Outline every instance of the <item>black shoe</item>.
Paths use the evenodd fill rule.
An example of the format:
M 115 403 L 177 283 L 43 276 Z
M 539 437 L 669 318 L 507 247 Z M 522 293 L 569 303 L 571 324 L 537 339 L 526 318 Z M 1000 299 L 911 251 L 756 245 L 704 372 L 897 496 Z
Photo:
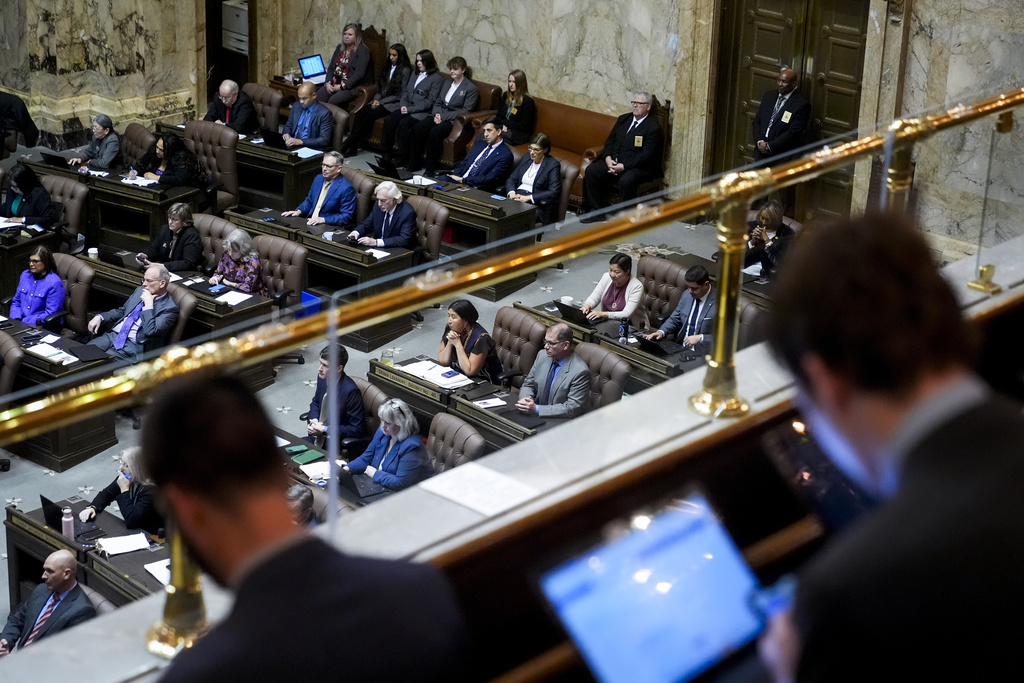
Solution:
M 606 217 L 602 214 L 591 214 L 583 216 L 579 219 L 581 223 L 588 224 L 597 223 L 603 221 Z

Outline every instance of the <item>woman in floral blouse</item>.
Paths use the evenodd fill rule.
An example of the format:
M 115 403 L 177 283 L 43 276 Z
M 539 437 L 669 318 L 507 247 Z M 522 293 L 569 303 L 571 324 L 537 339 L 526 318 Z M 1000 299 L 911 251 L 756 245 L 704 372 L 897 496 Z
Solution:
M 372 83 L 373 74 L 370 68 L 372 59 L 368 47 L 363 43 L 361 26 L 350 22 L 343 28 L 342 41 L 338 45 L 327 67 L 327 79 L 317 93 L 317 102 L 326 102 L 344 108 L 356 97 L 356 90 L 360 85 Z
M 224 242 L 224 252 L 214 274 L 209 280 L 210 284 L 224 284 L 248 293 L 265 294 L 265 289 L 262 276 L 262 266 L 252 240 L 248 234 L 242 229 L 234 229 L 227 237 Z

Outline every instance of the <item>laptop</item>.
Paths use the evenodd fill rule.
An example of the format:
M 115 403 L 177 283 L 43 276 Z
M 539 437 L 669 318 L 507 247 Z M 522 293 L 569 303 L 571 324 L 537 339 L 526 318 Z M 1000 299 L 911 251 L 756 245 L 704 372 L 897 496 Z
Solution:
M 537 583 L 543 596 L 570 636 L 596 679 L 604 683 L 669 683 L 691 681 L 722 661 L 747 666 L 754 655 L 752 642 L 763 630 L 767 615 L 782 603 L 765 597 L 770 591 L 760 591 L 757 579 L 703 494 L 692 490 L 682 498 L 674 499 L 657 512 L 636 514 L 628 520 L 609 525 L 601 541 L 542 573 Z
M 285 142 L 282 134 L 268 129 L 264 129 L 260 128 L 260 134 L 263 139 L 266 146 L 284 150 L 290 150 L 290 149 Z
M 662 356 L 674 355 L 683 351 L 684 347 L 678 343 L 668 340 L 650 340 L 640 335 L 636 335 L 642 350 L 653 355 Z
M 69 160 L 61 156 L 40 150 L 40 154 L 43 162 L 52 167 L 66 169 L 69 167 Z
M 103 245 L 97 246 L 98 252 L 98 256 L 100 260 L 106 263 L 122 267 L 126 267 L 124 258 L 126 251 Z
M 368 162 L 369 166 L 376 174 L 405 181 L 412 180 L 414 173 L 407 171 L 400 171 L 393 162 L 381 156 L 376 156 L 376 163 Z
M 562 318 L 566 321 L 583 327 L 594 328 L 595 324 L 587 318 L 585 314 L 580 309 L 555 299 L 553 303 L 559 310 Z
M 391 490 L 382 485 L 374 481 L 369 477 L 362 474 L 356 475 L 344 468 L 338 468 L 339 482 L 344 488 L 360 498 L 369 498 L 378 496 L 384 494 L 389 494 Z
M 46 524 L 58 532 L 62 532 L 62 524 L 63 512 L 61 507 L 41 494 L 40 499 L 44 517 Z M 91 541 L 106 535 L 104 531 L 94 523 L 80 521 L 77 515 L 73 515 L 75 530 L 75 540 L 84 542 Z
M 323 84 L 326 79 L 326 70 L 321 54 L 315 54 L 299 58 L 298 63 L 303 79 L 317 85 Z

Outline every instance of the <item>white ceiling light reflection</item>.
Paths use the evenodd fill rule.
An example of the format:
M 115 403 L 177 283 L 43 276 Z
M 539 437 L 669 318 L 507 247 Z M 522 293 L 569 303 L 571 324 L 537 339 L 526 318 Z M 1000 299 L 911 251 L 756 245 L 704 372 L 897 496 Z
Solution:
M 648 569 L 641 569 L 636 572 L 633 576 L 633 580 L 638 583 L 642 584 L 646 583 L 652 574 L 652 570 Z
M 645 515 L 638 515 L 633 517 L 631 521 L 631 526 L 636 529 L 644 531 L 648 528 L 652 520 L 649 516 Z
M 668 582 L 659 582 L 655 585 L 655 589 L 660 593 L 665 594 L 669 592 L 672 587 L 672 583 Z

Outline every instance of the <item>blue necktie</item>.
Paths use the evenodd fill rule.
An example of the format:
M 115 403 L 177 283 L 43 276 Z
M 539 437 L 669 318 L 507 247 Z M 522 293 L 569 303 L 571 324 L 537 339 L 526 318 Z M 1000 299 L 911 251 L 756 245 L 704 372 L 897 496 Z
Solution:
M 691 336 L 695 334 L 696 327 L 698 320 L 698 314 L 700 307 L 700 300 L 695 298 L 688 320 L 687 325 L 686 334 L 683 336 Z
M 309 127 L 310 109 L 306 108 L 300 116 L 300 118 L 297 126 L 298 138 L 303 139 L 309 137 Z
M 538 403 L 540 404 L 547 405 L 549 401 L 551 388 L 555 376 L 560 364 L 559 362 L 553 362 L 549 370 L 544 387 L 543 393 L 538 398 Z
M 482 163 L 489 155 L 492 150 L 492 146 L 488 146 L 475 160 L 463 178 L 470 178 L 480 163 Z
M 123 324 L 114 342 L 113 347 L 118 350 L 122 350 L 125 346 L 131 329 L 140 316 L 144 303 L 140 301 L 137 305 L 125 319 Z

